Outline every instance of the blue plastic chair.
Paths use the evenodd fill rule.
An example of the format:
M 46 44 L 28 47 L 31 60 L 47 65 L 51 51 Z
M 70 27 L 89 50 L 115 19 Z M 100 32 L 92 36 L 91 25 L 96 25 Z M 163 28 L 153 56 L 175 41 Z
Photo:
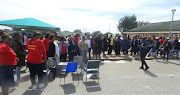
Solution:
M 66 69 L 63 69 L 61 71 L 64 72 L 65 74 L 64 74 L 64 83 L 65 83 L 65 75 L 66 73 L 72 72 L 73 75 L 73 82 L 74 82 L 74 75 L 73 72 L 76 72 L 77 71 L 77 74 L 78 74 L 78 71 L 77 71 L 77 64 L 78 64 L 78 62 L 68 62 Z M 78 82 L 79 82 L 79 75 L 78 75 Z M 60 76 L 60 82 L 61 82 L 61 76 Z M 60 75 L 62 75 L 60 74 Z

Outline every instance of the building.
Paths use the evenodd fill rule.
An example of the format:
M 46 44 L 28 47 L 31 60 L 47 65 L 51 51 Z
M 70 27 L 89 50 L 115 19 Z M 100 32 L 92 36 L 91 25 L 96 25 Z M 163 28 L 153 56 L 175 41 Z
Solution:
M 130 35 L 130 37 L 136 36 L 137 35 L 141 36 L 152 37 L 154 35 L 158 37 L 165 37 L 165 38 L 169 36 L 170 31 L 170 27 L 171 21 L 167 21 L 169 22 L 165 22 L 153 23 L 149 24 L 136 28 L 129 30 L 125 32 L 124 33 L 128 35 Z M 179 37 L 180 39 L 180 20 L 176 20 L 178 21 L 173 21 L 172 27 L 172 31 L 171 34 L 172 32 L 172 37 L 173 39 L 177 37 Z

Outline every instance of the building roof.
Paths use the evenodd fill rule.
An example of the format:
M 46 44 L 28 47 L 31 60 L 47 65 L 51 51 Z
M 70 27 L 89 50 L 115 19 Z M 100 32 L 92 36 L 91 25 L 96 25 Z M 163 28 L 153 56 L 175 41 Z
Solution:
M 165 22 L 153 23 L 149 24 L 136 28 L 134 28 L 130 30 L 126 31 L 127 32 L 145 32 L 152 31 L 150 32 L 155 31 L 153 32 L 160 31 L 170 31 L 170 27 L 171 21 L 167 21 L 169 22 Z M 180 31 L 180 20 L 176 20 L 178 21 L 173 21 L 172 27 L 172 31 Z

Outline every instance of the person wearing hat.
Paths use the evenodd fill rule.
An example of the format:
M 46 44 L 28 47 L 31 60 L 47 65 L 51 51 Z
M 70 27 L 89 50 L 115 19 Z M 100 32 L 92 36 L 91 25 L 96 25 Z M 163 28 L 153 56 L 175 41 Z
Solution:
M 142 65 L 140 68 L 141 69 L 143 69 L 145 70 L 149 69 L 149 67 L 145 61 L 145 57 L 148 51 L 148 44 L 146 40 L 146 38 L 145 36 L 142 40 L 142 44 L 138 47 L 140 47 L 140 54 Z M 144 64 L 146 67 L 145 69 L 144 68 Z

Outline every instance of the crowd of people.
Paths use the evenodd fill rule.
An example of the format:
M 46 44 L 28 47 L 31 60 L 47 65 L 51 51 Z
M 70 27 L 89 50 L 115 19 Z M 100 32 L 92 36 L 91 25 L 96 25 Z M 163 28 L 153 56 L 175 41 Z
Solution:
M 154 60 L 157 60 L 157 55 L 163 56 L 163 58 L 167 63 L 170 57 L 175 51 L 177 55 L 176 59 L 179 59 L 180 44 L 177 37 L 174 41 L 169 37 L 166 39 L 162 37 L 145 37 L 135 36 L 131 39 L 129 35 L 122 38 L 119 36 L 114 37 L 111 34 L 109 38 L 107 35 L 103 35 L 99 34 L 91 36 L 86 34 L 81 36 L 78 32 L 74 37 L 71 35 L 64 37 L 58 36 L 54 34 L 47 33 L 44 37 L 38 32 L 34 32 L 34 36 L 30 38 L 27 36 L 25 30 L 23 33 L 17 32 L 13 33 L 13 37 L 5 35 L 5 32 L 1 31 L 0 34 L 0 84 L 2 91 L 3 95 L 7 95 L 9 90 L 14 89 L 15 85 L 14 72 L 14 68 L 17 78 L 16 82 L 20 82 L 24 81 L 20 76 L 22 66 L 26 65 L 29 69 L 31 82 L 33 88 L 31 89 L 42 88 L 46 85 L 43 82 L 43 73 L 45 62 L 52 57 L 56 59 L 52 62 L 54 66 L 61 61 L 73 61 L 74 56 L 83 56 L 83 60 L 86 64 L 89 59 L 101 59 L 101 52 L 104 56 L 108 55 L 112 55 L 112 51 L 114 50 L 117 56 L 124 55 L 125 57 L 129 55 L 134 57 L 136 56 L 140 56 L 142 63 L 140 69 L 144 69 L 145 64 L 145 70 L 149 69 L 149 68 L 145 61 L 145 58 L 149 58 L 154 51 Z M 38 86 L 35 80 L 36 74 L 38 77 Z M 24 61 L 27 60 L 27 63 Z M 106 53 L 107 50 L 107 55 Z

